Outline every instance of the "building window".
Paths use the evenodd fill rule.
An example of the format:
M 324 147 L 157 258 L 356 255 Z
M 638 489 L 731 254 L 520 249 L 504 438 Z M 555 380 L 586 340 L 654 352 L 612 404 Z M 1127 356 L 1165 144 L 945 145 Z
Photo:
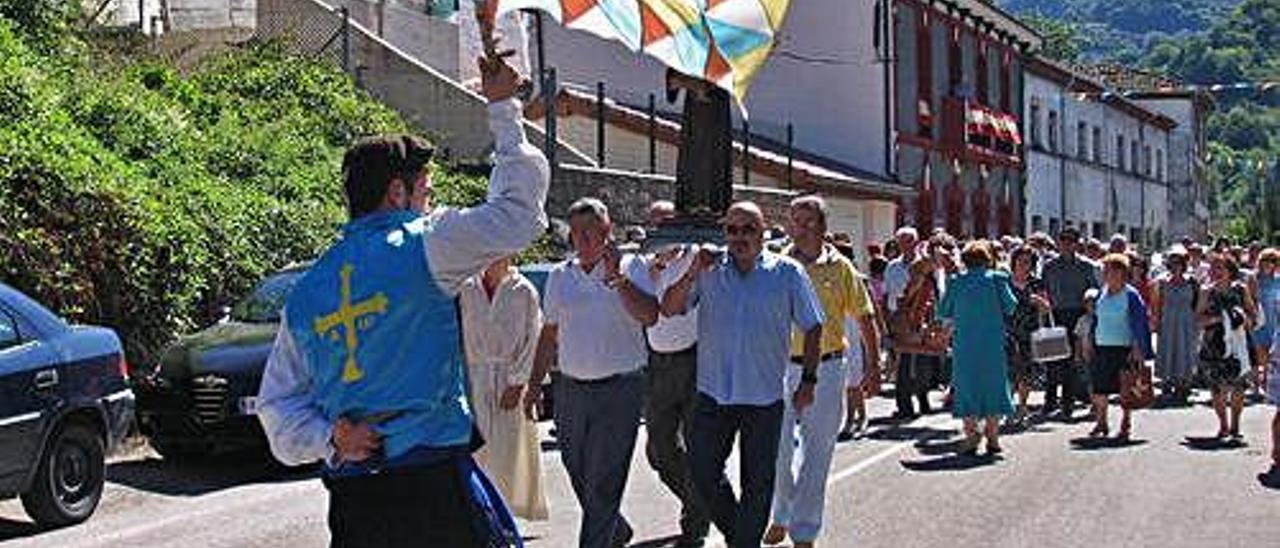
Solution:
M 976 90 L 977 98 L 979 103 L 988 106 L 992 104 L 990 92 L 988 62 L 986 41 L 979 35 L 974 46 L 974 51 L 976 55 L 975 63 L 976 83 Z
M 1011 69 L 1012 55 L 1008 49 L 1002 47 L 998 50 L 1001 58 L 1001 63 L 999 72 L 1000 84 L 1001 110 L 1006 113 L 1012 112 L 1012 99 L 1011 95 L 1013 87 L 1011 81 Z
M 932 38 L 931 27 L 926 8 L 921 7 L 917 10 L 916 21 L 916 31 L 918 104 L 921 111 L 919 130 L 921 137 L 933 138 L 932 87 Z
M 1151 177 L 1153 173 L 1153 166 L 1152 149 L 1150 145 L 1144 145 L 1143 154 L 1143 169 L 1145 177 Z
M 962 94 L 960 92 L 963 81 L 961 34 L 960 26 L 954 23 L 949 25 L 949 42 L 948 57 L 947 61 L 948 65 L 948 88 L 953 97 L 960 97 Z
M 1116 139 L 1116 155 L 1114 167 L 1118 170 L 1124 170 L 1126 165 L 1125 158 L 1126 153 L 1125 142 L 1125 137 L 1121 134 L 1117 134 Z
M 1088 124 L 1082 120 L 1077 123 L 1076 135 L 1077 139 L 1077 155 L 1079 159 L 1084 160 L 1088 159 Z
M 1032 232 L 1038 232 L 1043 230 L 1043 217 L 1040 215 L 1032 215 L 1032 221 L 1031 228 Z
M 1148 243 L 1144 240 L 1142 230 L 1137 227 L 1131 227 L 1129 233 L 1129 240 L 1136 245 L 1142 246 Z
M 1055 218 L 1049 218 L 1049 231 L 1052 236 L 1056 237 L 1060 231 L 1060 223 L 1059 219 Z
M 1100 222 L 1094 222 L 1093 227 L 1092 234 L 1093 238 L 1101 240 L 1105 237 L 1105 228 L 1104 223 Z
M 1156 177 L 1157 181 L 1164 182 L 1165 178 L 1165 157 L 1164 150 L 1158 149 L 1156 153 Z
M 1102 149 L 1103 145 L 1102 140 L 1102 132 L 1100 127 L 1094 126 L 1092 129 L 1092 160 L 1096 163 L 1102 163 Z
M 1030 142 L 1033 147 L 1042 148 L 1040 120 L 1040 106 L 1038 98 L 1033 98 L 1030 110 Z
M 1140 173 L 1140 146 L 1137 140 L 1131 142 L 1131 154 L 1129 159 L 1130 171 L 1135 174 Z
M 1058 152 L 1058 114 L 1056 111 L 1050 110 L 1048 114 L 1047 128 L 1048 140 L 1048 149 L 1053 152 Z

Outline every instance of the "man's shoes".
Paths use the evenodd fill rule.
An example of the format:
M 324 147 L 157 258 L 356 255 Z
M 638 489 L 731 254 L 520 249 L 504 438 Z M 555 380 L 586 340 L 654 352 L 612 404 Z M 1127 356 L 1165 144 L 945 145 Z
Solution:
M 910 421 L 915 419 L 919 416 L 913 412 L 903 411 L 897 411 L 892 415 L 892 419 L 898 421 Z
M 797 541 L 792 545 L 796 548 L 814 548 L 815 545 L 813 541 Z
M 675 548 L 699 548 L 705 545 L 705 537 L 710 533 L 710 522 L 691 519 L 681 519 L 681 524 L 682 532 L 674 544 Z
M 787 532 L 787 528 L 784 526 L 776 524 L 771 524 L 767 530 L 763 538 L 764 545 L 777 545 L 782 543 L 786 540 Z
M 842 429 L 838 434 L 836 438 L 837 442 L 847 442 L 853 440 L 855 436 L 853 431 L 848 429 Z
M 612 545 L 617 548 L 624 548 L 629 545 L 634 535 L 634 531 L 625 520 L 622 520 L 615 530 Z
M 705 544 L 705 535 L 696 535 L 689 533 L 684 533 L 676 540 L 673 546 L 676 548 L 702 548 Z

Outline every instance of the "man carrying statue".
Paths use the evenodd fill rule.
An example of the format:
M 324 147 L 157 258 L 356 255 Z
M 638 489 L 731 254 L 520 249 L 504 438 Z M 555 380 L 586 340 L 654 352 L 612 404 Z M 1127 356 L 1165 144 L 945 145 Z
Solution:
M 326 251 L 296 286 L 286 303 L 282 323 L 262 381 L 260 417 L 275 457 L 289 466 L 323 460 L 323 480 L 330 497 L 328 520 L 333 546 L 485 546 L 518 543 L 513 524 L 499 497 L 476 468 L 470 454 L 483 442 L 475 435 L 467 393 L 456 298 L 465 280 L 481 272 L 491 261 L 523 250 L 545 229 L 544 205 L 550 172 L 544 156 L 524 139 L 517 91 L 521 77 L 497 54 L 482 59 L 482 88 L 495 141 L 494 162 L 487 201 L 473 208 L 438 210 L 424 217 L 414 211 L 430 194 L 428 170 L 432 147 L 411 136 L 384 136 L 361 140 L 347 152 L 342 165 L 349 218 L 339 241 Z

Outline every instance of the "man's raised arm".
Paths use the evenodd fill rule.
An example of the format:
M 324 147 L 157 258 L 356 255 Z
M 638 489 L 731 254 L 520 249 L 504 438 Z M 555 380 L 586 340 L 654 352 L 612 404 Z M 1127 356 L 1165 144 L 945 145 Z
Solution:
M 486 202 L 475 207 L 443 210 L 433 220 L 431 234 L 427 241 L 426 255 L 436 282 L 450 294 L 456 293 L 464 281 L 496 259 L 519 252 L 533 242 L 546 228 L 544 209 L 550 172 L 547 160 L 539 149 L 527 142 L 523 128 L 521 104 L 515 96 L 521 77 L 505 61 L 482 62 L 483 90 L 488 102 L 488 123 L 494 138 L 493 168 Z

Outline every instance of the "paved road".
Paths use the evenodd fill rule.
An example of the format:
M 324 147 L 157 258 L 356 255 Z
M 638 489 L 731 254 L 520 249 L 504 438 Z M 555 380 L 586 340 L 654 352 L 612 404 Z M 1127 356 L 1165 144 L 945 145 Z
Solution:
M 1072 444 L 1089 430 L 1090 424 L 1039 423 L 1026 432 L 1006 437 L 1004 459 L 958 458 L 951 453 L 959 436 L 957 421 L 935 414 L 905 425 L 876 424 L 867 438 L 840 445 L 833 464 L 822 544 L 826 546 L 1094 547 L 1107 546 L 1272 546 L 1280 539 L 1280 491 L 1263 486 L 1256 476 L 1267 464 L 1270 409 L 1259 405 L 1246 410 L 1244 429 L 1249 445 L 1226 449 L 1196 438 L 1216 431 L 1212 410 L 1202 406 L 1141 412 L 1136 418 L 1136 442 L 1126 446 Z M 143 448 L 132 452 L 110 466 L 108 491 L 98 512 L 88 523 L 62 531 L 38 532 L 15 501 L 0 502 L 0 547 L 184 547 L 325 546 L 325 493 L 311 474 L 271 472 L 244 460 L 195 467 L 166 463 Z M 637 451 L 623 509 L 637 529 L 636 546 L 659 547 L 676 531 L 677 506 Z M 552 508 L 551 521 L 523 525 L 532 547 L 572 547 L 579 515 L 552 443 L 543 456 Z M 889 413 L 890 402 L 873 400 L 872 417 Z

